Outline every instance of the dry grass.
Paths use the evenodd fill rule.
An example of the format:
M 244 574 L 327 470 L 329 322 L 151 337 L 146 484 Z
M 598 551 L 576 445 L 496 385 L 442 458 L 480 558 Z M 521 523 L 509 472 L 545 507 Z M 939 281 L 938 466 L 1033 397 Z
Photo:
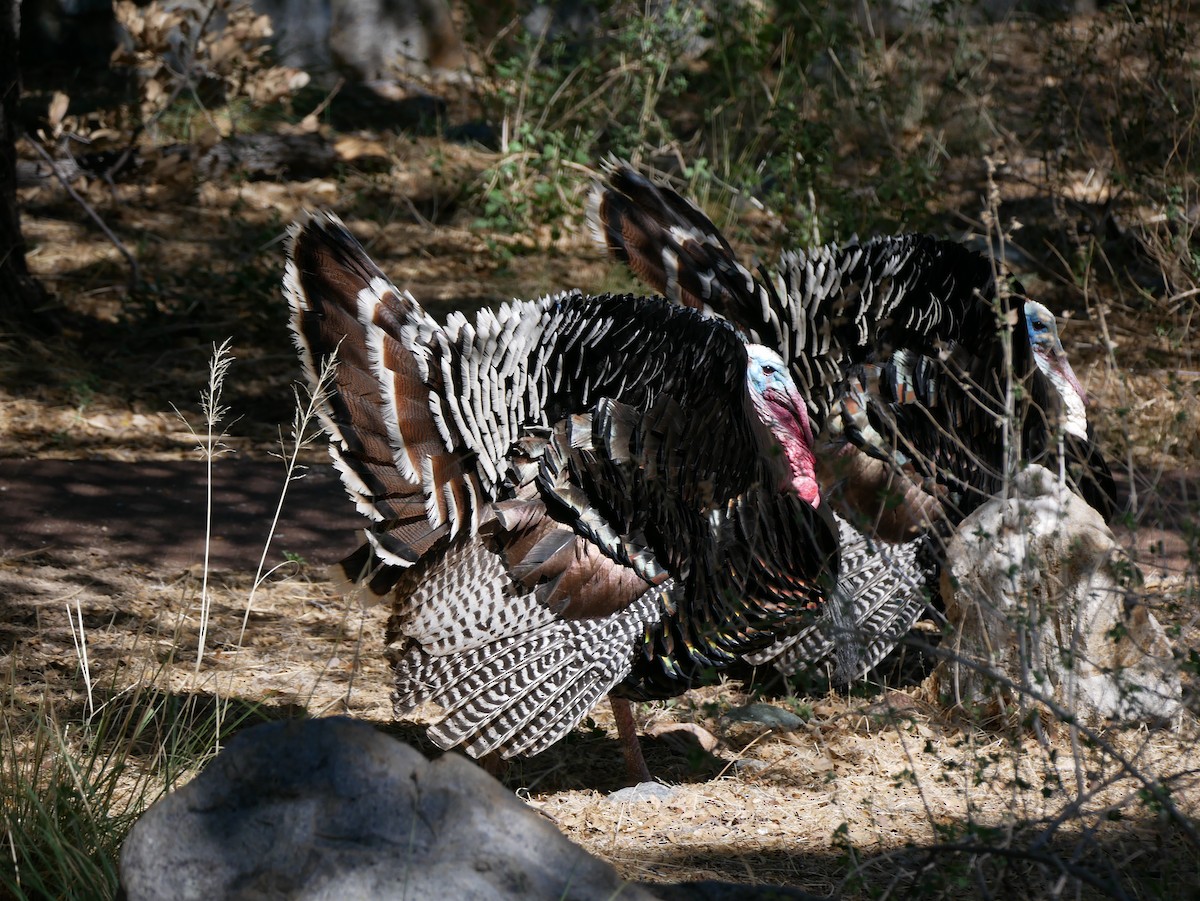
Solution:
M 648 749 L 652 770 L 677 785 L 668 801 L 614 802 L 606 793 L 623 783 L 622 761 L 606 708 L 594 714 L 602 733 L 583 731 L 539 757 L 513 764 L 502 777 L 579 844 L 615 863 L 628 878 L 658 880 L 706 877 L 787 884 L 822 892 L 866 882 L 847 897 L 871 897 L 894 877 L 909 891 L 969 869 L 964 852 L 923 869 L 923 849 L 968 841 L 1017 849 L 1039 846 L 1047 861 L 1082 854 L 1081 869 L 1107 880 L 1101 864 L 1111 857 L 1127 886 L 1195 872 L 1197 857 L 1169 821 L 1159 816 L 1104 748 L 1083 746 L 1073 755 L 1070 731 L 1064 728 L 1041 744 L 1030 735 L 1001 737 L 946 718 L 915 689 L 863 700 L 835 694 L 803 699 L 813 712 L 800 732 L 779 735 L 723 726 L 719 714 L 746 699 L 740 686 L 734 684 L 695 692 L 667 706 L 643 705 L 639 720 L 695 722 L 723 738 L 715 760 L 652 741 Z M 259 708 L 249 718 L 350 713 L 431 750 L 411 728 L 393 724 L 382 652 L 383 610 L 359 611 L 303 572 L 259 590 L 244 639 L 238 640 L 249 584 L 247 577 L 223 576 L 213 590 L 208 656 L 198 677 L 194 670 L 199 580 L 185 573 L 168 578 L 116 567 L 93 579 L 80 579 L 79 562 L 41 557 L 0 563 L 10 684 L 5 719 L 19 722 L 50 700 L 61 723 L 85 716 L 86 690 L 68 629 L 66 604 L 79 605 L 86 623 L 92 679 L 102 704 L 143 697 L 146 685 L 181 702 L 227 699 Z M 1177 731 L 1116 730 L 1103 736 L 1146 773 L 1170 777 L 1171 800 L 1184 812 L 1200 809 L 1196 723 L 1190 719 Z M 1019 876 L 1046 891 L 1052 872 L 1030 874 L 1001 856 L 989 864 L 1017 867 L 993 878 L 993 892 Z
M 1193 828 L 1200 811 L 1194 672 L 1185 684 L 1193 709 L 1174 730 L 1115 729 L 1089 741 L 1064 726 L 1043 737 L 989 733 L 944 715 L 917 685 L 899 691 L 768 698 L 806 712 L 804 728 L 783 736 L 723 725 L 720 714 L 748 697 L 732 682 L 638 710 L 642 722 L 694 722 L 723 740 L 715 757 L 653 741 L 647 748 L 651 769 L 676 786 L 668 800 L 620 804 L 607 796 L 625 777 L 607 708 L 558 747 L 508 767 L 502 778 L 575 840 L 637 879 L 719 878 L 785 884 L 849 897 L 1185 897 L 1200 880 L 1200 849 L 1114 752 L 1160 783 Z M 336 180 L 192 183 L 188 178 L 86 188 L 85 196 L 135 251 L 147 283 L 130 295 L 122 257 L 54 183 L 22 191 L 21 202 L 32 268 L 60 298 L 65 337 L 48 343 L 0 335 L 0 457 L 188 459 L 194 442 L 169 405 L 192 406 L 212 344 L 232 335 L 237 356 L 225 394 L 234 420 L 228 445 L 246 456 L 268 454 L 291 418 L 296 367 L 279 294 L 283 228 L 304 207 L 338 209 L 381 266 L 436 314 L 569 287 L 627 287 L 628 279 L 602 261 L 578 227 L 482 231 L 472 227 L 471 193 L 502 156 L 434 139 L 365 130 L 331 136 L 343 167 Z M 939 146 L 974 150 L 935 158 L 940 193 L 926 207 L 947 232 L 976 219 L 984 184 L 981 141 L 1008 159 L 997 175 L 1001 218 L 1026 223 L 1016 235 L 1032 264 L 1022 275 L 1031 293 L 1074 315 L 1063 336 L 1092 402 L 1090 413 L 1105 448 L 1138 500 L 1120 535 L 1147 573 L 1143 593 L 1172 631 L 1182 658 L 1199 646 L 1200 368 L 1195 297 L 1180 275 L 1193 238 L 1158 226 L 1163 209 L 1112 178 L 1113 148 L 1104 144 L 1103 103 L 1072 106 L 1067 66 L 1049 45 L 1080 50 L 1091 33 L 1088 21 L 1041 30 L 1020 23 L 974 33 L 983 80 L 964 79 L 952 88 L 919 70 L 945 64 L 944 43 L 909 39 L 862 63 L 862 85 L 917 79 L 904 115 L 848 121 L 841 154 L 856 203 L 874 203 L 876 123 L 883 122 L 888 151 L 926 155 Z M 207 650 L 198 671 L 200 564 L 186 571 L 155 571 L 88 555 L 50 551 L 0 557 L 0 668 L 5 674 L 3 746 L 22 756 L 47 724 L 71 752 L 86 752 L 89 702 L 107 711 L 187 709 L 201 723 L 224 703 L 231 729 L 256 718 L 351 713 L 428 750 L 417 725 L 393 722 L 382 650 L 383 610 L 362 611 L 339 598 L 317 570 L 300 563 L 255 589 L 249 572 L 210 572 Z M 166 784 L 188 777 L 205 754 L 163 767 L 163 735 L 139 735 L 117 794 L 136 807 L 138 770 Z M 1108 245 L 1078 225 L 1101 222 L 1110 207 L 1134 237 Z M 1100 27 L 1086 52 L 1100 58 L 1123 49 L 1124 31 Z M 1075 141 L 1049 166 L 1042 141 L 1050 124 Z M 68 618 L 82 618 L 89 657 L 85 675 Z M 938 108 L 953 127 L 930 135 L 922 126 Z M 1136 288 L 1132 273 L 1161 274 L 1162 290 Z M 763 236 L 780 235 L 775 218 L 755 218 Z M 1041 112 L 1050 95 L 1063 97 L 1052 123 Z M 1125 88 L 1139 72 L 1136 59 L 1120 71 Z

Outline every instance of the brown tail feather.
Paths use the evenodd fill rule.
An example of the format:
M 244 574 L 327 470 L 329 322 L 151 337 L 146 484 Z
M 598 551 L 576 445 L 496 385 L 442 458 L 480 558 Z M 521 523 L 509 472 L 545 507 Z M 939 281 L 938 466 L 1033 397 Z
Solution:
M 324 389 L 320 414 L 331 440 L 331 453 L 345 485 L 361 512 L 375 521 L 373 551 L 386 564 L 405 567 L 417 560 L 450 531 L 444 520 L 431 522 L 419 466 L 398 467 L 395 453 L 395 410 L 403 411 L 402 423 L 415 438 L 409 453 L 417 456 L 445 448 L 432 444 L 438 434 L 428 407 L 428 389 L 402 367 L 392 384 L 404 400 L 384 400 L 376 367 L 381 342 L 375 322 L 386 315 L 393 320 L 420 313 L 416 303 L 393 288 L 336 216 L 317 214 L 291 231 L 285 289 L 292 311 L 291 326 L 312 390 Z M 321 375 L 333 364 L 332 379 L 322 384 Z M 392 348 L 386 358 L 399 356 Z
M 709 308 L 726 315 L 734 298 L 755 293 L 754 278 L 738 261 L 735 252 L 710 219 L 676 192 L 654 184 L 624 163 L 609 164 L 605 183 L 594 188 L 588 204 L 588 217 L 596 240 L 616 259 L 625 263 L 644 284 L 676 303 L 698 309 Z

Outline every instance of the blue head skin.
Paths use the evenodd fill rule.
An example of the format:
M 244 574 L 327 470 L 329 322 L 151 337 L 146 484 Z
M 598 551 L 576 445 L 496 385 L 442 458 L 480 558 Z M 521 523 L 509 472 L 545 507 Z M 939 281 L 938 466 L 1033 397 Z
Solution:
M 783 451 L 779 456 L 784 466 L 778 467 L 781 487 L 790 489 L 814 508 L 820 505 L 820 493 L 815 474 L 815 458 L 812 450 L 813 438 L 806 405 L 786 365 L 777 353 L 763 346 L 748 344 L 747 392 L 749 404 L 766 433 L 765 440 L 769 447 L 777 447 Z
M 1043 305 L 1033 301 L 1025 301 L 1024 310 L 1029 340 L 1035 351 L 1057 357 L 1066 357 L 1059 336 L 1055 316 Z

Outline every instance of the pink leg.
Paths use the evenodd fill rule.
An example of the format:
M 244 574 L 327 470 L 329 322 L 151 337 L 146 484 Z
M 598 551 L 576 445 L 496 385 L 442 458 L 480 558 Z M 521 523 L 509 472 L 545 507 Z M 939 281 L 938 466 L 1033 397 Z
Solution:
M 637 783 L 653 781 L 643 757 L 634 722 L 631 705 L 628 700 L 609 695 L 609 699 L 614 715 L 629 775 Z

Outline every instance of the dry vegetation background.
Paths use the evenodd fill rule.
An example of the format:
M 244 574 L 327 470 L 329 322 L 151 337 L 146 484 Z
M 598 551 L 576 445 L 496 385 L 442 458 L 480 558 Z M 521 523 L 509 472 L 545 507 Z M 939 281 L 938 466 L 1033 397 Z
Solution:
M 612 151 L 673 176 L 748 253 L 770 258 L 779 247 L 913 229 L 960 237 L 1001 253 L 1032 295 L 1066 317 L 1064 341 L 1091 399 L 1090 415 L 1131 502 L 1118 531 L 1143 566 L 1145 595 L 1176 641 L 1190 712 L 1174 728 L 994 733 L 944 714 L 915 683 L 836 694 L 813 682 L 760 690 L 805 721 L 797 731 L 765 734 L 727 715 L 750 697 L 738 682 L 639 709 L 642 726 L 694 721 L 723 739 L 715 755 L 652 741 L 650 769 L 677 786 L 668 798 L 631 804 L 608 798 L 624 777 L 607 710 L 552 751 L 509 767 L 502 778 L 572 838 L 637 879 L 717 878 L 784 884 L 847 897 L 1196 897 L 1200 889 L 1196 699 L 1200 442 L 1198 110 L 1200 9 L 1167 3 L 1112 3 L 1099 13 L 1062 20 L 871 30 L 802 3 L 788 12 L 751 4 L 716 30 L 724 41 L 694 46 L 683 5 L 648 21 L 619 5 L 596 47 L 512 37 L 468 40 L 473 79 L 401 84 L 387 100 L 346 85 L 307 84 L 270 63 L 262 20 L 244 13 L 213 20 L 123 16 L 142 29 L 112 76 L 69 81 L 29 66 L 23 108 L 33 127 L 19 149 L 34 178 L 19 196 L 31 267 L 53 293 L 59 336 L 0 335 L 0 458 L 192 461 L 197 481 L 222 463 L 201 407 L 214 345 L 230 338 L 235 361 L 208 408 L 224 451 L 255 459 L 292 451 L 296 375 L 279 288 L 284 227 L 304 207 L 336 209 L 392 278 L 437 314 L 575 286 L 594 291 L 633 287 L 590 246 L 580 211 L 591 167 Z M 0 845 L 0 890 L 17 897 L 112 897 L 116 848 L 133 817 L 161 792 L 192 776 L 234 730 L 257 719 L 349 712 L 424 747 L 419 730 L 393 722 L 381 646 L 383 611 L 363 611 L 336 595 L 320 567 L 351 548 L 354 538 L 264 573 L 134 564 L 97 552 L 9 552 L 0 526 L 0 666 L 4 675 L 0 777 L 7 840 Z M 283 165 L 220 164 L 213 150 L 250 135 L 272 135 L 304 149 Z M 84 165 L 67 188 L 48 172 L 45 156 Z M 171 27 L 183 29 L 182 57 L 162 65 Z M 298 448 L 298 462 L 325 465 L 320 443 Z

